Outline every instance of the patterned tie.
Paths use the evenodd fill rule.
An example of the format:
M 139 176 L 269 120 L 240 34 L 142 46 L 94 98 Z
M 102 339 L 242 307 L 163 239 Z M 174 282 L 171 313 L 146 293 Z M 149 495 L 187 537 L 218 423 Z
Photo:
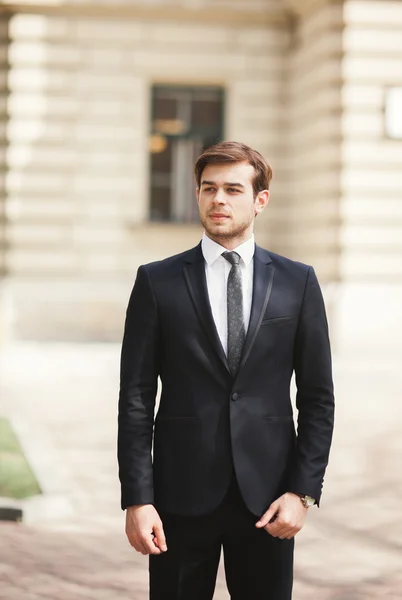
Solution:
M 241 270 L 239 262 L 240 258 L 239 253 L 226 251 L 222 255 L 232 266 L 228 276 L 227 289 L 227 309 L 228 331 L 228 348 L 227 355 L 229 367 L 232 375 L 236 374 L 239 364 L 246 335 L 244 322 L 242 285 Z

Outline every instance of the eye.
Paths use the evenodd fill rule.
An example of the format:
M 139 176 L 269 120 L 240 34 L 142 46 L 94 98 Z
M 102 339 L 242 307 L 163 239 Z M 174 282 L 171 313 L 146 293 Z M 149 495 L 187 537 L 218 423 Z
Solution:
M 207 187 L 209 188 L 204 188 L 205 193 L 206 192 L 210 192 L 214 191 L 214 188 L 212 187 Z
M 237 192 L 241 191 L 236 188 L 227 188 L 230 193 L 239 193 Z

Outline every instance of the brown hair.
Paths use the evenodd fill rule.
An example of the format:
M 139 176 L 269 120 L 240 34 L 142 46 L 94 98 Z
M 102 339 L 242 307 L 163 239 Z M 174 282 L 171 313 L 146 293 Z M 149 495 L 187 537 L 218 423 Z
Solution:
M 269 189 L 269 184 L 272 178 L 273 173 L 270 166 L 259 152 L 242 143 L 231 141 L 224 141 L 207 148 L 200 156 L 195 165 L 195 179 L 199 188 L 201 184 L 201 177 L 204 170 L 208 164 L 233 163 L 246 162 L 254 167 L 255 174 L 252 182 L 253 186 L 254 196 L 265 189 Z

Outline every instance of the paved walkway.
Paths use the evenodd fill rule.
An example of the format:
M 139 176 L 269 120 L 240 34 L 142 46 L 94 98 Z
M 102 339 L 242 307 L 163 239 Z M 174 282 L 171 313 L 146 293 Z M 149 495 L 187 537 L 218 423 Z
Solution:
M 84 534 L 38 530 L 19 526 L 2 524 L 0 528 L 0 600 L 145 600 L 147 596 L 147 560 L 129 549 L 122 535 L 108 533 Z M 319 565 L 317 573 L 305 572 L 299 567 L 296 571 L 296 581 L 294 591 L 294 600 L 368 600 L 376 598 L 396 600 L 401 598 L 402 576 L 396 573 L 382 577 L 373 577 L 362 583 L 351 582 L 347 584 L 335 581 L 336 576 L 327 580 Z M 221 571 L 214 600 L 229 600 L 225 590 L 223 574 Z M 316 559 L 320 562 L 330 562 L 332 553 Z M 316 548 L 318 554 L 324 550 L 322 544 Z M 300 543 L 300 555 L 304 553 Z M 347 554 L 347 543 L 344 550 Z
M 147 561 L 134 552 L 125 540 L 123 514 L 120 510 L 116 458 L 116 411 L 119 359 L 119 345 L 19 344 L 1 351 L 0 392 L 0 414 L 10 416 L 21 433 L 46 488 L 56 504 L 46 512 L 32 510 L 30 524 L 18 525 L 0 524 L 0 600 L 79 600 L 84 599 L 145 600 L 147 596 Z M 402 522 L 401 515 L 402 481 L 399 475 L 402 455 L 401 419 L 402 415 L 400 354 L 384 352 L 367 352 L 364 361 L 360 354 L 343 352 L 335 356 L 335 373 L 337 404 L 336 432 L 321 508 L 310 510 L 307 526 L 297 538 L 295 600 L 368 600 L 376 598 L 394 600 L 402 598 Z M 215 600 L 228 599 L 221 571 Z

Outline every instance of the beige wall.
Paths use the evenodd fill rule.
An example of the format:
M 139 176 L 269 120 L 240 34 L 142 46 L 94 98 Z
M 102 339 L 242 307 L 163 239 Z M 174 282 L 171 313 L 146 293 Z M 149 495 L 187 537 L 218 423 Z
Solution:
M 342 28 L 342 5 L 323 4 L 314 11 L 309 11 L 302 15 L 295 24 L 292 45 L 289 50 L 286 130 L 288 143 L 288 156 L 284 167 L 283 180 L 287 182 L 287 202 L 283 207 L 283 212 L 278 220 L 281 225 L 277 230 L 284 252 L 298 259 L 314 265 L 321 280 L 333 280 L 338 278 L 340 170 L 341 162 L 341 94 Z
M 287 33 L 277 30 L 245 29 L 187 24 L 132 22 L 58 18 L 30 15 L 16 15 L 10 22 L 9 129 L 8 167 L 9 251 L 7 257 L 8 271 L 19 275 L 36 272 L 70 274 L 131 272 L 136 250 L 134 228 L 148 218 L 148 138 L 150 102 L 149 93 L 152 82 L 222 83 L 228 90 L 226 137 L 240 139 L 257 147 L 269 157 L 278 155 L 281 133 L 280 101 L 284 76 L 284 49 Z M 199 41 L 207 38 L 214 40 L 206 47 Z
M 345 27 L 343 39 L 345 54 L 342 73 L 344 83 L 342 93 L 343 110 L 342 125 L 343 142 L 342 147 L 342 237 L 341 277 L 346 280 L 379 280 L 402 281 L 402 141 L 387 139 L 384 130 L 384 113 L 385 91 L 388 86 L 402 86 L 402 2 L 351 0 L 345 3 Z
M 146 195 L 143 174 L 146 170 L 143 148 L 146 140 L 147 114 L 145 81 L 134 70 L 135 52 L 139 45 L 139 27 L 132 23 L 111 24 L 109 29 L 103 23 L 32 15 L 18 15 L 10 19 L 9 82 L 8 212 L 9 216 L 8 234 L 10 249 L 7 255 L 7 265 L 10 273 L 23 275 L 40 273 L 66 277 L 100 271 L 117 272 L 125 267 L 124 260 L 130 242 L 129 223 L 142 218 L 144 211 L 140 198 Z
M 185 249 L 198 241 L 201 233 L 200 227 L 148 225 L 148 149 L 150 89 L 153 82 L 204 84 L 223 84 L 227 90 L 227 114 L 224 137 L 242 140 L 259 149 L 276 167 L 283 158 L 283 99 L 285 76 L 285 55 L 289 37 L 284 25 L 250 26 L 143 20 L 17 14 L 10 19 L 9 71 L 7 175 L 7 243 L 6 261 L 14 303 L 14 332 L 32 337 L 67 336 L 114 337 L 121 327 L 121 315 L 138 265 Z M 285 193 L 279 169 L 273 188 L 279 200 Z M 259 239 L 265 244 L 267 226 L 261 221 Z
M 273 250 L 314 265 L 321 281 L 402 277 L 401 142 L 386 139 L 383 132 L 384 91 L 387 85 L 402 85 L 402 2 L 348 0 L 344 3 L 320 0 L 286 1 L 287 8 L 297 8 L 297 18 L 281 11 L 281 1 L 218 3 L 206 0 L 199 2 L 126 3 L 103 5 L 87 2 L 67 3 L 59 14 L 46 14 L 46 8 L 10 17 L 10 28 L 0 24 L 0 48 L 4 49 L 0 63 L 0 148 L 7 199 L 6 264 L 9 275 L 4 287 L 13 318 L 11 329 L 19 337 L 118 339 L 125 305 L 138 264 L 181 251 L 197 242 L 202 232 L 198 226 L 148 224 L 148 150 L 150 90 L 153 83 L 223 84 L 227 91 L 225 138 L 239 139 L 262 151 L 275 170 L 269 209 L 257 223 L 257 241 Z M 0 191 L 0 207 L 4 198 L 4 184 Z

